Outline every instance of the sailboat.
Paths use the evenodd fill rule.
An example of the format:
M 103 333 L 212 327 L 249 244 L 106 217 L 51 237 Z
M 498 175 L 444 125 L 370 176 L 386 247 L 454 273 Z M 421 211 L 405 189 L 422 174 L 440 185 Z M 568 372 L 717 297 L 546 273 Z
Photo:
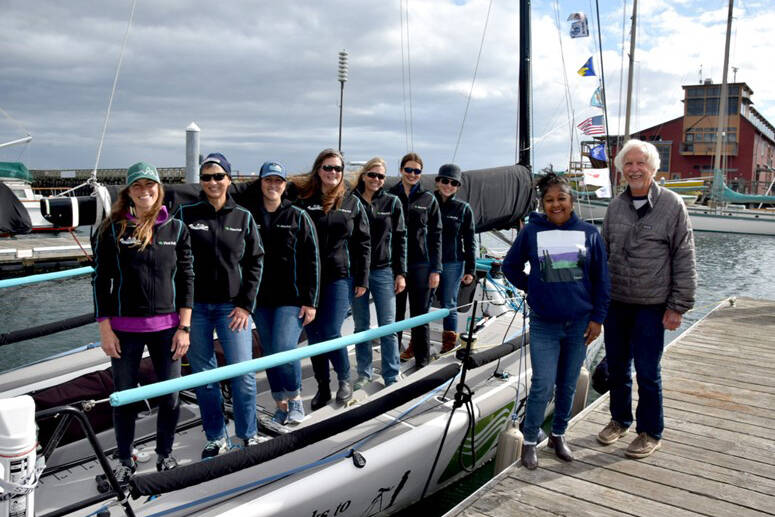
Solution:
M 728 77 L 730 42 L 733 6 L 734 0 L 729 0 L 724 62 L 718 121 L 716 133 L 716 147 L 712 181 L 710 191 L 710 200 L 708 205 L 686 204 L 694 231 L 763 235 L 775 235 L 775 211 L 770 210 L 748 209 L 745 205 L 759 203 L 775 204 L 775 196 L 767 195 L 752 195 L 735 192 L 726 185 L 721 163 L 725 151 L 723 145 L 727 124 L 726 119 L 728 95 Z M 610 200 L 581 195 L 578 200 L 576 209 L 581 217 L 589 221 L 601 222 L 604 218 Z M 635 44 L 633 31 L 630 53 L 631 57 L 631 67 Z M 628 106 L 631 93 L 628 91 Z M 626 126 L 629 127 L 629 117 Z
M 521 415 L 529 386 L 528 333 L 524 298 L 498 274 L 499 260 L 485 257 L 478 262 L 476 288 L 463 293 L 460 322 L 468 333 L 463 346 L 416 371 L 411 363 L 402 366 L 404 379 L 386 388 L 378 380 L 355 392 L 354 404 L 343 407 L 332 404 L 309 415 L 297 429 L 269 425 L 272 403 L 263 370 L 289 360 L 303 359 L 305 405 L 309 406 L 313 380 L 308 357 L 444 317 L 445 309 L 356 334 L 345 326 L 342 338 L 209 371 L 207 383 L 223 381 L 237 374 L 235 370 L 256 371 L 261 432 L 271 440 L 199 462 L 203 438 L 198 408 L 190 390 L 201 381 L 194 375 L 180 378 L 172 385 L 144 379 L 136 389 L 113 393 L 108 359 L 98 347 L 89 347 L 0 374 L 0 516 L 124 515 L 169 516 L 189 515 L 286 516 L 390 515 L 447 486 L 494 456 L 499 432 Z M 532 207 L 534 195 L 529 160 L 528 106 L 530 18 L 528 1 L 522 0 L 521 98 L 520 164 L 464 173 L 464 187 L 458 196 L 473 205 L 479 231 L 513 228 Z M 140 467 L 125 488 L 112 476 L 110 454 L 115 446 L 109 416 L 111 407 L 134 403 L 138 409 L 136 453 Z M 155 472 L 151 460 L 154 444 L 155 414 L 153 396 L 180 390 L 182 406 L 173 452 L 181 465 L 172 471 Z M 95 197 L 46 203 L 51 221 L 87 224 L 110 205 L 111 188 L 99 187 Z M 168 186 L 165 201 L 171 208 L 196 193 L 198 185 Z M 581 407 L 586 397 L 586 388 L 576 391 Z

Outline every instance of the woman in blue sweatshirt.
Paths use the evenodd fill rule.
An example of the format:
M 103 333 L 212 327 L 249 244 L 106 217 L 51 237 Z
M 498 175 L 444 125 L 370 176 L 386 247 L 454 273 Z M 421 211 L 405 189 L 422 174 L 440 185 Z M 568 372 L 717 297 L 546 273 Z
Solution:
M 531 213 L 528 224 L 522 229 L 503 263 L 503 270 L 508 280 L 527 293 L 530 310 L 530 343 L 532 378 L 526 409 L 522 462 L 529 470 L 538 467 L 536 445 L 546 406 L 555 390 L 555 410 L 549 444 L 561 460 L 572 461 L 572 454 L 564 438 L 579 373 L 585 357 L 587 345 L 599 336 L 610 298 L 610 284 L 605 246 L 595 225 L 581 221 L 573 211 L 573 197 L 567 180 L 550 172 L 537 182 L 543 213 Z M 524 270 L 527 261 L 530 265 L 529 276 Z

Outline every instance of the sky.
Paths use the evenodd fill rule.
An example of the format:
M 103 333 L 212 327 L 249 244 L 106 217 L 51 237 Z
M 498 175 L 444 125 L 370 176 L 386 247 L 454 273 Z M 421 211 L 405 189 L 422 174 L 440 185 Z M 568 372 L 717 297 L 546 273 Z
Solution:
M 320 149 L 337 146 L 339 115 L 338 51 L 349 51 L 349 75 L 344 87 L 342 149 L 348 161 L 385 157 L 391 174 L 396 174 L 400 157 L 410 149 L 422 155 L 427 171 L 453 161 L 466 170 L 513 164 L 515 160 L 518 86 L 518 12 L 516 0 L 298 0 L 283 2 L 172 0 L 138 0 L 128 37 L 98 167 L 125 168 L 140 159 L 165 168 L 185 165 L 185 129 L 194 121 L 200 128 L 201 153 L 223 152 L 241 174 L 255 172 L 267 159 L 284 163 L 291 172 L 307 172 Z M 32 143 L 0 150 L 0 161 L 23 161 L 31 169 L 93 168 L 132 4 L 132 0 L 0 0 L 0 109 L 0 143 L 32 134 Z M 631 127 L 637 131 L 683 115 L 682 86 L 708 78 L 720 84 L 728 0 L 640 0 Z M 582 11 L 590 18 L 593 35 L 597 33 L 592 0 L 556 2 L 533 0 L 533 168 L 566 169 L 569 158 L 578 159 L 579 132 L 570 128 L 601 111 L 588 103 L 600 79 L 600 59 L 594 37 L 570 39 L 568 15 Z M 771 68 L 771 31 L 775 24 L 775 4 L 767 0 L 736 0 L 730 66 L 737 68 L 736 78 L 752 87 L 754 106 L 770 121 L 775 123 L 775 82 Z M 624 1 L 600 0 L 600 20 L 610 133 L 622 133 L 627 59 L 622 60 L 622 40 L 628 45 L 632 0 L 626 3 L 626 26 L 623 32 Z M 581 77 L 575 73 L 593 54 L 598 77 Z

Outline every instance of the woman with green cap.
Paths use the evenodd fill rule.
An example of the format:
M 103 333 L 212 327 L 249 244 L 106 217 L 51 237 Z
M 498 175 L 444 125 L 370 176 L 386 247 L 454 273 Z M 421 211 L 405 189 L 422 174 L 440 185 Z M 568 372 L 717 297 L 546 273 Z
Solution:
M 98 231 L 95 243 L 93 285 L 95 312 L 99 327 L 102 349 L 111 359 L 113 379 L 116 391 L 134 388 L 138 383 L 140 361 L 147 345 L 158 382 L 180 377 L 180 358 L 188 351 L 193 292 L 193 263 L 189 233 L 184 223 L 170 217 L 163 203 L 164 190 L 155 167 L 140 161 L 128 169 L 127 186 L 120 191 L 110 214 Z M 158 403 L 156 447 L 158 471 L 169 470 L 178 465 L 171 453 L 179 411 L 177 392 L 156 399 Z M 135 409 L 130 406 L 113 408 L 113 417 L 119 463 L 115 473 L 120 483 L 126 483 L 136 467 L 132 454 L 135 425 Z

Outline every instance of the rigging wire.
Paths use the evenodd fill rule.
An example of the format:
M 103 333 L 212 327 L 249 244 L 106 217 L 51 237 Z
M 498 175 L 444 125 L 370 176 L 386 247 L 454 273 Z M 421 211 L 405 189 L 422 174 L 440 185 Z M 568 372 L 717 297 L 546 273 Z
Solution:
M 464 112 L 451 162 L 455 162 L 456 157 L 462 137 L 463 132 L 475 84 L 479 66 L 487 32 L 493 0 L 490 0 L 486 16 L 478 53 L 472 79 L 471 84 L 467 98 Z
M 557 31 L 559 43 L 562 69 L 566 107 L 566 111 L 568 118 L 568 128 L 570 136 L 568 169 L 570 170 L 570 163 L 572 162 L 575 131 L 574 132 L 575 120 L 575 111 L 573 104 L 567 72 L 562 39 L 562 27 L 560 19 L 560 9 L 558 0 L 554 0 L 553 7 L 555 18 L 555 23 Z
M 407 152 L 411 150 L 409 135 L 409 122 L 407 106 L 407 91 L 406 68 L 406 63 L 404 39 L 405 30 L 404 23 L 404 0 L 399 0 L 399 7 L 401 34 L 401 63 L 402 85 L 403 101 L 404 123 L 406 146 Z
M 135 11 L 137 0 L 133 0 L 129 18 L 123 41 L 115 74 L 111 93 L 100 138 L 98 145 L 94 168 L 90 177 L 91 182 L 96 182 L 97 178 L 97 170 L 99 163 L 103 146 L 105 134 L 110 116 L 112 105 L 116 90 L 125 50 Z
M 409 108 L 409 137 L 410 145 L 409 150 L 414 151 L 413 142 L 413 96 L 411 72 L 411 59 L 410 36 L 409 7 L 409 0 L 404 0 L 405 3 L 406 33 L 407 67 L 408 92 Z

